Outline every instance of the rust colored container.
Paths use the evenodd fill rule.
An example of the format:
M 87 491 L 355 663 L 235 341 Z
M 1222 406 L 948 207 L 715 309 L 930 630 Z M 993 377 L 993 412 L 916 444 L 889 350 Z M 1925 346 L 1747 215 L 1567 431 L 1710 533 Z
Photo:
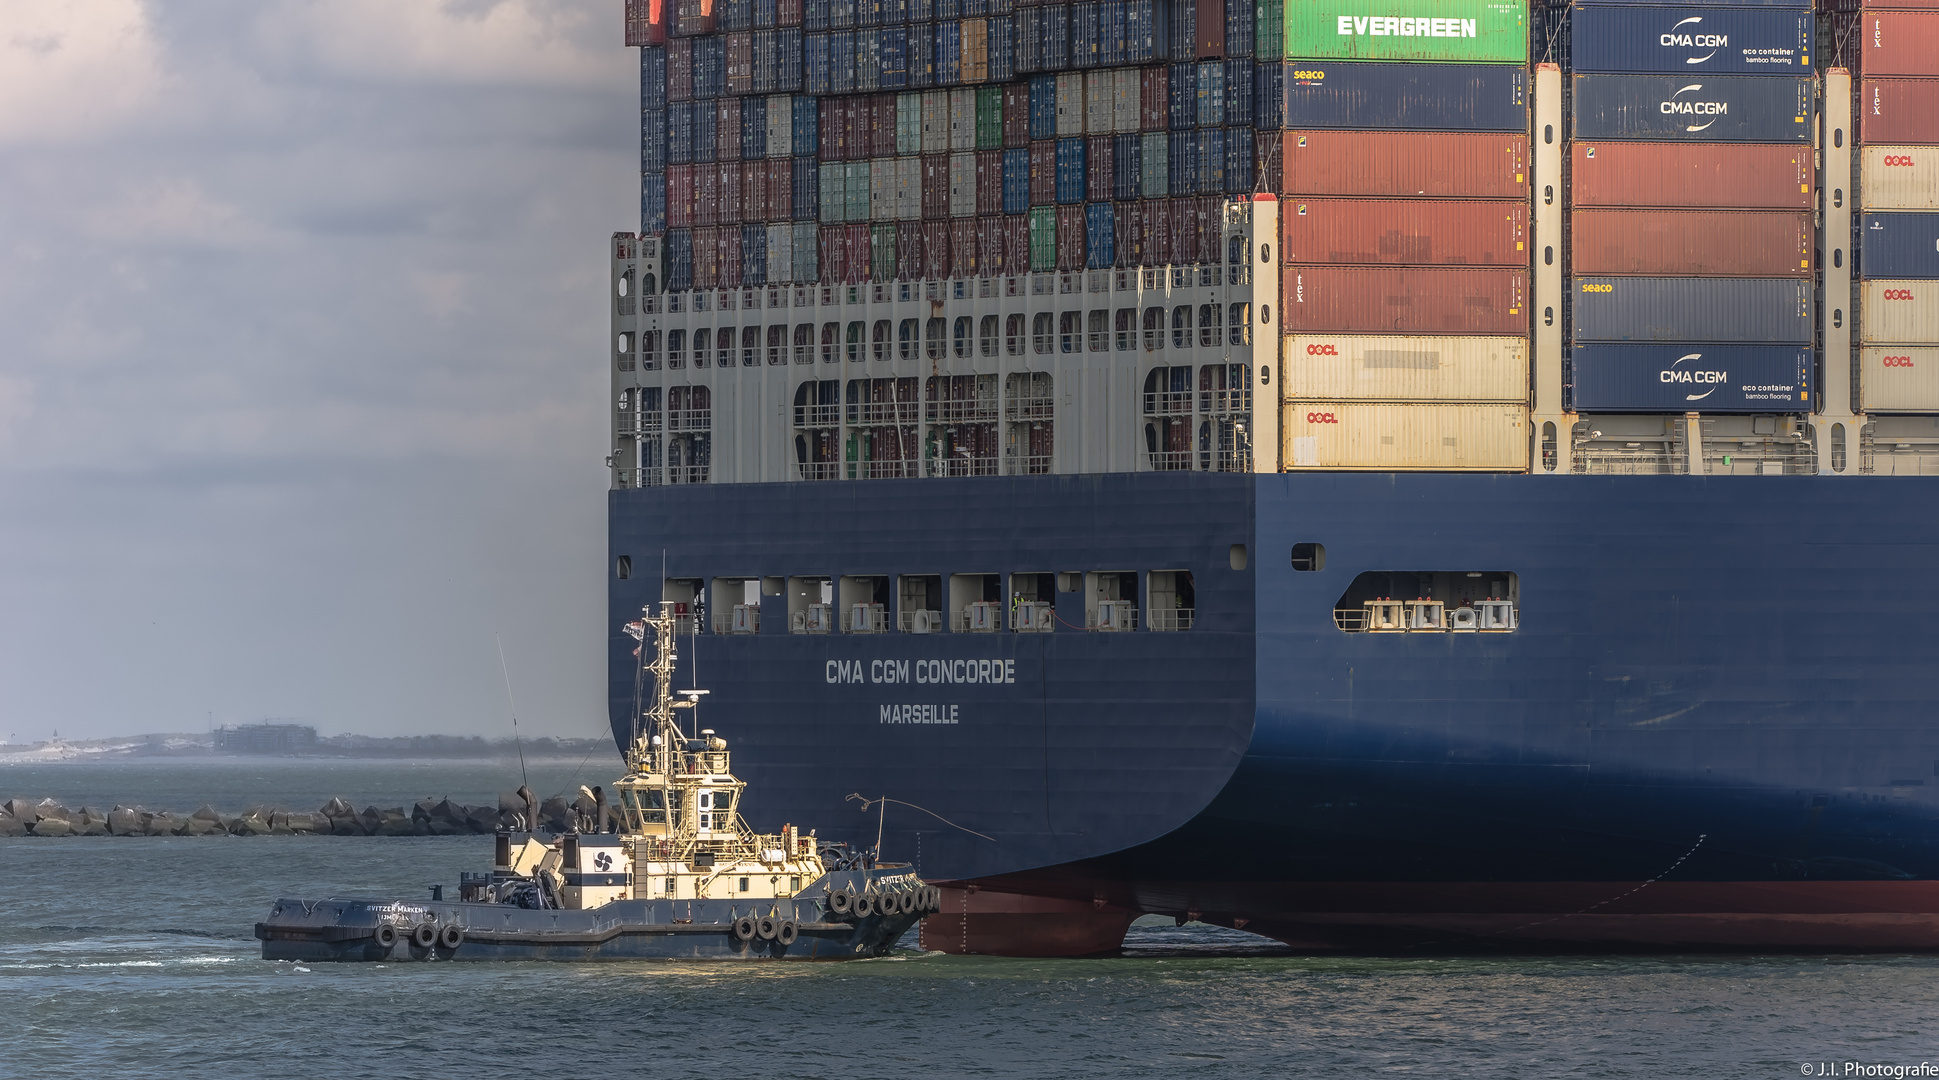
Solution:
M 1700 208 L 1809 209 L 1815 206 L 1813 148 L 1784 144 L 1713 143 L 1576 142 L 1572 149 L 1572 197 L 1574 206 Z
M 720 288 L 739 288 L 742 283 L 742 231 L 737 228 L 721 228 L 716 231 L 718 252 L 719 278 L 718 283 Z
M 1342 267 L 1297 266 L 1282 271 L 1281 328 L 1288 333 L 1307 331 L 1407 334 L 1411 335 L 1528 334 L 1530 326 L 1527 304 L 1530 274 L 1522 269 Z
M 895 139 L 896 133 L 896 95 L 892 93 L 878 94 L 873 99 L 873 114 L 871 124 L 872 147 L 869 156 L 873 158 L 890 158 L 896 155 Z
M 693 284 L 696 289 L 713 289 L 719 287 L 720 273 L 719 230 L 714 228 L 697 228 L 693 234 L 693 257 L 694 261 Z
M 1162 65 L 1143 68 L 1140 73 L 1140 129 L 1146 131 L 1162 131 L 1168 129 L 1168 90 L 1167 67 Z
M 1134 267 L 1144 265 L 1146 234 L 1144 204 L 1127 202 L 1118 205 L 1114 223 L 1114 251 L 1117 267 Z
M 1165 265 L 1173 262 L 1176 246 L 1174 242 L 1175 234 L 1169 215 L 1169 200 L 1145 200 L 1140 203 L 1147 232 L 1146 258 L 1149 265 Z
M 1254 156 L 1259 173 L 1257 190 L 1277 193 L 1285 191 L 1285 156 L 1282 149 L 1284 133 L 1270 130 L 1258 130 L 1254 132 L 1255 143 Z
M 768 203 L 768 162 L 764 160 L 745 162 L 741 167 L 741 189 L 743 201 L 742 220 L 749 223 L 764 222 L 770 219 L 770 211 Z
M 1811 277 L 1814 215 L 1808 212 L 1719 210 L 1590 209 L 1573 212 L 1571 228 L 1571 263 L 1574 273 L 1588 275 L 1740 277 Z
M 844 225 L 841 230 L 847 258 L 846 272 L 842 280 L 846 284 L 863 284 L 869 279 L 871 247 L 870 226 L 866 224 Z
M 1282 133 L 1283 192 L 1294 195 L 1343 195 L 1369 197 L 1468 198 L 1527 198 L 1531 152 L 1528 138 L 1523 134 L 1319 130 Z
M 1488 201 L 1336 199 L 1289 198 L 1281 204 L 1281 255 L 1283 263 L 1332 263 L 1362 265 L 1453 265 L 1526 266 L 1528 261 L 1529 206 L 1521 201 Z
M 847 128 L 843 114 L 844 98 L 822 97 L 818 103 L 817 158 L 823 162 L 843 160 L 847 157 L 846 146 Z
M 1002 91 L 1003 147 L 1008 148 L 1022 148 L 1029 144 L 1029 95 L 1027 82 L 1019 81 L 1004 84 Z
M 1000 218 L 982 217 L 975 220 L 975 241 L 977 249 L 977 259 L 980 276 L 989 277 L 1001 274 L 1002 258 L 1002 235 Z
M 695 181 L 695 167 L 690 165 L 669 166 L 667 170 L 667 219 L 669 228 L 692 228 L 696 188 Z
M 738 161 L 741 157 L 741 107 L 739 98 L 721 98 L 712 103 L 715 110 L 716 138 L 716 161 Z
M 1003 152 L 999 150 L 986 150 L 975 153 L 976 175 L 976 191 L 975 208 L 978 215 L 1000 214 L 1002 210 L 1002 183 L 1003 175 L 1002 162 Z
M 667 46 L 667 98 L 669 102 L 690 101 L 693 95 L 693 40 L 677 38 L 670 41 Z
M 1225 259 L 1224 246 L 1222 240 L 1222 212 L 1223 198 L 1216 196 L 1203 196 L 1198 199 L 1197 219 L 1200 232 L 1200 242 L 1199 259 L 1205 262 L 1219 262 Z
M 1861 141 L 1868 144 L 1939 144 L 1939 78 L 1868 79 L 1862 82 L 1857 106 Z
M 1195 55 L 1201 59 L 1221 58 L 1225 52 L 1225 0 L 1195 0 L 1196 28 Z M 1235 3 L 1244 3 L 1246 0 L 1231 0 Z
M 720 209 L 719 170 L 716 164 L 694 166 L 695 189 L 693 207 L 694 226 L 702 227 L 718 225 Z M 696 240 L 696 253 L 699 244 Z
M 1030 188 L 1030 205 L 1035 206 L 1046 206 L 1055 204 L 1055 142 L 1051 140 L 1032 141 L 1029 148 Z
M 926 279 L 937 280 L 947 278 L 950 262 L 949 230 L 950 221 L 923 221 L 922 225 L 923 275 Z
M 897 262 L 897 275 L 899 280 L 916 280 L 921 278 L 923 269 L 923 223 L 915 221 L 901 221 L 896 224 Z
M 722 225 L 738 224 L 742 219 L 745 204 L 742 194 L 742 168 L 740 162 L 722 162 L 709 167 L 716 171 L 720 205 L 717 222 Z
M 1003 220 L 1003 253 L 1005 273 L 1012 275 L 1022 275 L 1029 271 L 1029 239 L 1027 215 L 1006 215 Z
M 922 172 L 922 217 L 926 220 L 939 220 L 949 217 L 949 181 L 948 154 L 935 154 L 921 156 Z
M 752 66 L 752 34 L 744 31 L 725 34 L 725 82 L 727 93 L 731 95 L 745 95 L 753 92 Z
M 1065 205 L 1057 208 L 1056 221 L 1057 271 L 1079 271 L 1085 269 L 1086 239 L 1086 228 L 1082 205 Z
M 1106 202 L 1112 199 L 1114 177 L 1113 136 L 1109 135 L 1089 136 L 1086 154 L 1086 198 L 1093 202 Z
M 872 98 L 868 96 L 857 96 L 848 99 L 846 118 L 850 127 L 849 142 L 853 159 L 859 160 L 869 157 L 879 135 L 875 130 L 876 112 Z
M 979 246 L 977 240 L 977 221 L 972 218 L 960 218 L 950 221 L 950 277 L 969 278 L 978 276 Z
M 1197 223 L 1196 200 L 1189 198 L 1175 198 L 1167 201 L 1167 219 L 1166 226 L 1174 239 L 1170 262 L 1187 264 L 1199 261 L 1199 243 L 1200 231 Z
M 1887 10 L 1869 9 L 1861 14 L 1854 37 L 1859 51 L 1859 69 L 1865 76 L 1939 76 L 1939 11 L 1923 10 Z
M 777 17 L 776 22 L 779 27 L 794 27 L 801 26 L 803 22 L 803 0 L 777 0 L 776 7 Z
M 778 158 L 766 161 L 767 206 L 772 221 L 787 221 L 793 217 L 792 196 L 793 192 L 792 177 L 792 159 Z
M 818 232 L 818 280 L 824 283 L 838 283 L 846 270 L 845 249 L 839 228 L 825 227 Z M 700 245 L 696 235 L 696 260 Z M 696 288 L 698 284 L 699 271 L 696 267 Z

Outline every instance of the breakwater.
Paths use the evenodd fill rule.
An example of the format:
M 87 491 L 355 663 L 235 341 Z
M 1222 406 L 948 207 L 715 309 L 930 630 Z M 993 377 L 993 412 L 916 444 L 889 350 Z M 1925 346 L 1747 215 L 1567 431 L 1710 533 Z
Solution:
M 409 805 L 355 807 L 343 798 L 333 798 L 314 811 L 302 811 L 267 803 L 249 805 L 238 811 L 223 811 L 209 805 L 185 812 L 117 804 L 105 810 L 88 806 L 70 808 L 51 798 L 33 801 L 16 797 L 0 804 L 0 836 L 242 836 L 275 835 L 412 836 L 488 834 L 503 828 L 521 829 L 533 827 L 555 831 L 598 825 L 599 801 L 584 794 L 569 802 L 561 795 L 540 800 L 520 791 L 500 795 L 496 805 L 467 805 L 447 799 L 422 798 Z

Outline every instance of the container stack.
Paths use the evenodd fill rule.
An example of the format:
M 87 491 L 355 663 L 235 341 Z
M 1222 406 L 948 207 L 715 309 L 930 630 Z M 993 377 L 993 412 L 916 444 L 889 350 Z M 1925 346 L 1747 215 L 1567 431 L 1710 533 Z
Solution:
M 1569 244 L 1572 406 L 1580 412 L 1809 412 L 1813 368 L 1815 80 L 1810 71 L 1814 21 L 1808 0 L 1684 7 L 1590 0 L 1573 4 Z
M 1372 12 L 1363 5 L 1322 0 L 1262 8 L 1260 24 L 1284 23 L 1281 239 L 1285 466 L 1296 469 L 1512 469 L 1526 466 L 1529 353 L 1529 202 L 1528 21 L 1523 0 L 1399 0 Z
M 1862 406 L 1869 413 L 1939 413 L 1939 3 L 1934 0 L 1867 0 L 1860 8 L 1855 38 L 1860 78 L 1858 93 L 1859 166 L 1856 265 L 1859 287 L 1860 390 Z
M 1219 260 L 1220 204 L 1227 195 L 1253 192 L 1256 186 L 1254 12 L 1251 4 L 1193 0 L 1103 0 L 1047 4 L 1002 0 L 675 0 L 631 0 L 628 43 L 642 45 L 642 230 L 666 238 L 666 288 L 706 290 L 789 282 L 840 284 L 983 277 Z

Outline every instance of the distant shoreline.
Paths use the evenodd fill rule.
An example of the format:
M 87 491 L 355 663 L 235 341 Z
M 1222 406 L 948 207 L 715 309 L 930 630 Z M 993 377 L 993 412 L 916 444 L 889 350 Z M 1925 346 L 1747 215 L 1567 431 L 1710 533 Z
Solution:
M 498 761 L 523 759 L 527 762 L 577 762 L 604 752 L 619 756 L 613 742 L 606 738 L 568 739 L 542 738 L 522 742 L 444 735 L 385 738 L 357 735 L 322 736 L 313 747 L 295 751 L 255 753 L 216 750 L 212 735 L 201 733 L 165 733 L 96 740 L 53 740 L 28 744 L 0 744 L 0 766 L 162 763 L 259 763 L 278 762 L 327 763 Z

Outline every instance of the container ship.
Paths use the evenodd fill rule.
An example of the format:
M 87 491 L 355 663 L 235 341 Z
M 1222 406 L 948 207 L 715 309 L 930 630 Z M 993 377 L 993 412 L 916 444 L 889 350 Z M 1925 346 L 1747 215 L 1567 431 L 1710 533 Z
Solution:
M 622 627 L 650 603 L 675 602 L 718 723 L 740 734 L 755 823 L 833 822 L 831 840 L 876 846 L 945 888 L 924 947 L 1015 956 L 1109 953 L 1142 913 L 1242 928 L 1312 951 L 1923 950 L 1939 943 L 1939 184 L 1939 2 L 1661 4 L 1503 0 L 1083 0 L 639 0 L 625 7 L 625 41 L 641 55 L 641 226 L 610 241 L 609 673 L 615 738 L 627 745 L 637 660 Z

